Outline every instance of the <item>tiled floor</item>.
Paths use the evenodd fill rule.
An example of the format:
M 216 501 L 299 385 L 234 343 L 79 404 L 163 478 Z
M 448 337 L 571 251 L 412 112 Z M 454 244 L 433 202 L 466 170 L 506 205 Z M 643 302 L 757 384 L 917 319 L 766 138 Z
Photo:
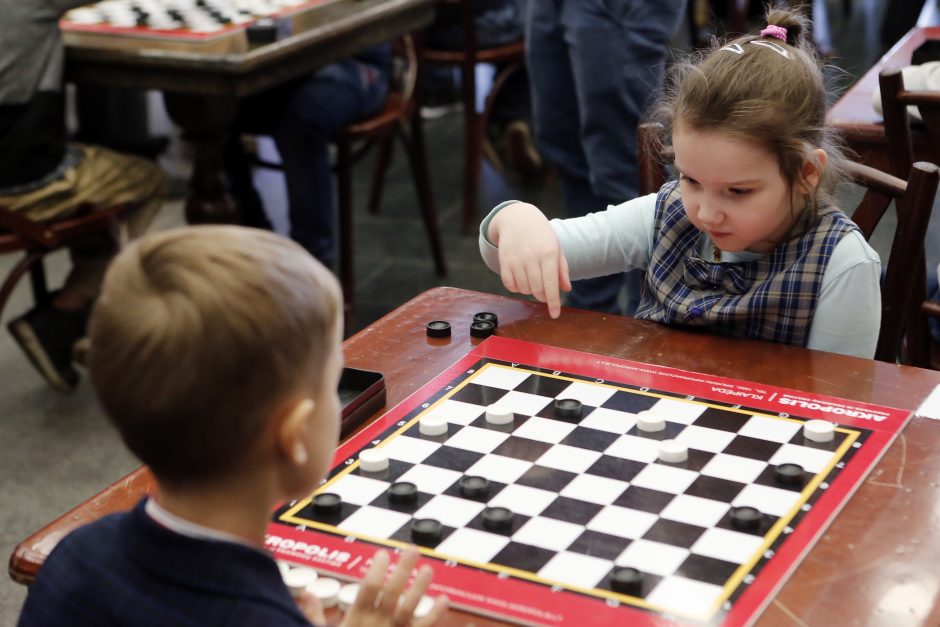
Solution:
M 135 468 L 138 464 L 127 454 L 97 408 L 88 385 L 83 383 L 73 396 L 57 396 L 44 385 L 5 333 L 0 333 L 0 494 L 0 554 L 7 556 L 26 535 Z M 355 327 L 361 327 L 429 287 L 443 284 L 484 291 L 503 291 L 499 281 L 479 260 L 476 237 L 463 237 L 458 231 L 462 130 L 459 114 L 427 123 L 433 182 L 449 269 L 447 278 L 435 276 L 427 243 L 415 205 L 415 194 L 403 155 L 397 153 L 388 180 L 381 213 L 367 216 L 364 207 L 369 170 L 364 163 L 357 177 L 356 255 L 358 312 Z M 833 8 L 832 33 L 835 46 L 845 59 L 835 61 L 846 73 L 832 72 L 844 88 L 877 57 L 877 44 L 872 41 L 884 2 L 869 0 L 854 3 L 855 11 L 849 20 L 837 16 L 841 2 L 830 2 Z M 539 188 L 526 187 L 495 172 L 484 163 L 480 210 L 512 197 L 533 202 L 555 216 L 561 212 L 557 187 L 551 182 Z M 26 590 L 0 577 L 0 626 L 13 625 Z M 4 314 L 4 323 L 30 306 L 26 284 L 18 289 Z M 182 224 L 180 201 L 168 205 L 156 227 L 161 228 Z M 66 265 L 61 254 L 49 263 L 52 282 L 60 281 Z M 0 274 L 5 275 L 13 261 L 9 256 L 0 258 Z

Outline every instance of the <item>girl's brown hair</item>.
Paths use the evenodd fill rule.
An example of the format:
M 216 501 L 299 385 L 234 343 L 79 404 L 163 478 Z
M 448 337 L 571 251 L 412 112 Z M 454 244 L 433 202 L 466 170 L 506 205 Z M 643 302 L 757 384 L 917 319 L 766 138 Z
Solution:
M 841 176 L 843 155 L 833 131 L 826 126 L 827 94 L 821 65 L 812 43 L 806 39 L 811 27 L 807 18 L 795 11 L 771 7 L 766 14 L 767 25 L 786 28 L 786 41 L 770 36 L 748 35 L 726 42 L 717 42 L 706 52 L 678 63 L 671 70 L 662 101 L 652 112 L 652 119 L 663 125 L 662 143 L 670 147 L 673 128 L 678 123 L 697 131 L 718 131 L 764 147 L 777 158 L 782 174 L 791 187 L 803 181 L 802 165 L 807 162 L 815 163 L 821 172 L 820 184 L 810 195 L 809 206 L 814 206 L 829 195 Z M 812 150 L 822 148 L 829 158 L 826 167 L 821 169 Z

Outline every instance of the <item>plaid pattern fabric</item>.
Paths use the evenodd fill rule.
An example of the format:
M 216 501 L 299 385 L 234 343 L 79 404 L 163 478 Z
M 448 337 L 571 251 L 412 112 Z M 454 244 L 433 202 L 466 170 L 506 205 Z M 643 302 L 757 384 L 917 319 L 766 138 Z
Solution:
M 145 512 L 143 500 L 132 511 L 108 516 L 75 531 L 62 540 L 44 563 L 29 591 L 17 627 L 69 626 L 74 627 L 199 627 L 216 626 L 237 627 L 311 627 L 294 603 L 273 559 L 263 551 L 238 544 L 187 537 L 161 527 Z
M 707 326 L 726 335 L 806 346 L 823 276 L 833 250 L 844 235 L 858 228 L 839 209 L 824 207 L 815 215 L 808 211 L 795 229 L 798 235 L 760 259 L 736 263 L 715 263 L 705 260 L 698 254 L 700 238 L 705 237 L 686 217 L 677 182 L 670 182 L 662 187 L 657 197 L 654 224 L 654 244 L 640 305 L 635 317 L 672 325 Z

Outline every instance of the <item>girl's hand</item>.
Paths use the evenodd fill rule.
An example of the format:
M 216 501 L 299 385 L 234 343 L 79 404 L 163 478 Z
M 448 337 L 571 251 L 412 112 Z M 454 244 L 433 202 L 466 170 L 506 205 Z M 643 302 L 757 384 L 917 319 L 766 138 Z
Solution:
M 426 565 L 420 568 L 410 588 L 405 588 L 418 557 L 418 552 L 412 548 L 403 552 L 402 556 L 386 583 L 385 577 L 390 563 L 389 553 L 384 550 L 377 551 L 370 568 L 361 582 L 361 586 L 355 602 L 346 615 L 341 625 L 345 627 L 386 627 L 411 625 L 415 627 L 431 626 L 441 619 L 447 610 L 448 600 L 446 596 L 438 596 L 432 609 L 427 616 L 413 620 L 413 615 L 418 603 L 430 584 L 433 574 L 432 569 Z
M 534 205 L 522 203 L 515 203 L 500 210 L 490 222 L 487 236 L 497 246 L 501 278 L 506 289 L 519 293 L 532 295 L 539 301 L 547 304 L 550 316 L 556 319 L 560 314 L 560 291 L 571 291 L 568 266 L 557 237 L 548 220 Z

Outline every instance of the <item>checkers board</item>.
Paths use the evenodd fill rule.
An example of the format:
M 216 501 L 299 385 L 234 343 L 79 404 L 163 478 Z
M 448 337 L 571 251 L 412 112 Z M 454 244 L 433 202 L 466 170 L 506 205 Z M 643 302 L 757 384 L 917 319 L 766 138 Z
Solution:
M 67 12 L 60 21 L 64 41 L 68 44 L 121 49 L 132 43 L 139 48 L 225 54 L 246 52 L 249 48 L 250 28 L 262 19 L 271 23 L 277 38 L 301 32 L 322 21 L 318 11 L 327 5 L 342 0 L 103 0 L 97 3 L 80 7 Z
M 410 543 L 410 521 L 430 517 L 443 524 L 441 541 L 420 548 L 423 562 L 435 568 L 430 594 L 448 594 L 454 607 L 522 624 L 547 625 L 594 625 L 751 624 L 905 425 L 909 412 L 493 336 L 338 449 L 332 471 L 318 491 L 341 495 L 342 511 L 327 519 L 314 513 L 310 498 L 287 503 L 276 511 L 265 542 L 276 558 L 313 567 L 325 574 L 345 579 L 361 578 L 376 547 L 400 548 Z M 615 592 L 610 575 L 620 567 L 632 567 L 642 574 L 642 587 L 634 595 Z M 358 452 L 381 447 L 391 460 L 387 471 L 370 476 L 359 467 Z M 659 462 L 657 454 L 660 439 L 671 438 L 688 445 L 688 460 L 678 465 Z M 835 423 L 835 439 L 824 444 L 804 439 L 801 426 L 812 418 Z M 508 508 L 516 514 L 510 529 L 491 532 L 481 521 L 486 506 Z M 491 482 L 488 494 L 480 499 L 463 498 L 456 485 L 464 475 L 483 476 Z M 751 505 L 763 513 L 758 528 L 742 530 L 731 523 L 731 509 Z M 666 430 L 658 435 L 638 431 L 635 416 L 646 409 L 666 416 Z M 806 469 L 803 485 L 782 485 L 775 481 L 775 466 L 793 462 Z M 419 487 L 416 504 L 391 503 L 386 490 L 400 480 Z M 485 422 L 485 406 L 496 402 L 513 408 L 514 423 L 500 427 Z M 584 408 L 580 419 L 559 420 L 553 413 L 554 399 L 577 398 Z M 433 414 L 447 417 L 448 434 L 431 437 L 419 433 L 419 418 Z

